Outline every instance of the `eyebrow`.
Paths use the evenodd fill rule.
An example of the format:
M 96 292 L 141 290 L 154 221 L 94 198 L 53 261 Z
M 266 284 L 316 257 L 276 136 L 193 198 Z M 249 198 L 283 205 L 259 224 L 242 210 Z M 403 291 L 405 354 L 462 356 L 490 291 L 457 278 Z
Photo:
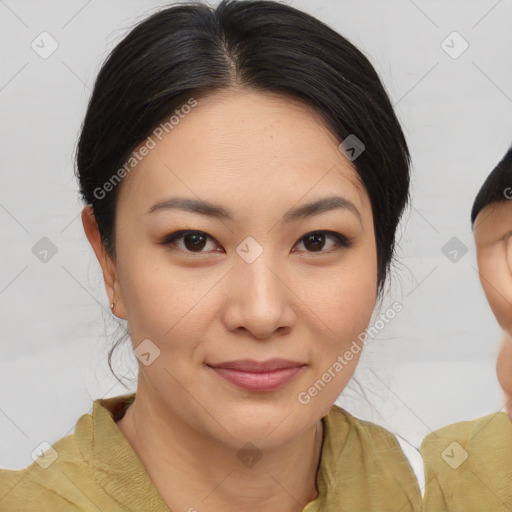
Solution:
M 194 213 L 218 219 L 233 220 L 234 216 L 232 212 L 220 205 L 213 204 L 203 200 L 198 200 L 181 197 L 175 197 L 159 202 L 150 207 L 146 214 L 154 213 L 158 211 L 175 209 Z M 361 215 L 353 202 L 340 196 L 329 196 L 301 206 L 292 209 L 285 213 L 283 220 L 288 223 L 337 209 L 342 209 L 352 212 L 361 222 Z

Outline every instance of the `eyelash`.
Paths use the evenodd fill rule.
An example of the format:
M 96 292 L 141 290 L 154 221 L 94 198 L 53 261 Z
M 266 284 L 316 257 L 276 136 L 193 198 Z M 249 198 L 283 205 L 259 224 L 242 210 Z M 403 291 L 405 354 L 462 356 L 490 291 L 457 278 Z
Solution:
M 335 239 L 336 243 L 335 248 L 328 251 L 320 251 L 316 252 L 312 251 L 305 251 L 312 255 L 323 254 L 334 252 L 341 249 L 350 247 L 353 243 L 344 236 L 336 232 L 325 230 L 320 230 L 318 231 L 314 231 L 307 233 L 299 239 L 299 243 L 301 242 L 309 236 L 319 234 L 326 234 Z M 202 235 L 211 240 L 216 241 L 213 237 L 204 232 L 196 230 L 181 230 L 165 236 L 159 244 L 166 246 L 175 246 L 170 249 L 176 249 L 176 242 L 185 236 L 191 234 L 195 234 Z M 208 252 L 195 252 L 184 249 L 184 252 L 188 254 L 198 255 L 203 254 L 208 254 Z

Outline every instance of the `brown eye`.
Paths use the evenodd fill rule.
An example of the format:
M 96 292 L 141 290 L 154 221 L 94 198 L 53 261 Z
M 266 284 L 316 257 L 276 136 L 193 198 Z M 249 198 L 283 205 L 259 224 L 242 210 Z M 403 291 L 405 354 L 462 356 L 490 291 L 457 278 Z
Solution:
M 322 233 L 316 233 L 308 235 L 304 238 L 304 246 L 309 250 L 316 252 L 321 251 L 325 244 L 326 240 L 326 236 Z
M 182 237 L 184 245 L 188 251 L 189 250 L 193 251 L 197 250 L 201 251 L 204 247 L 206 245 L 206 241 L 207 237 L 202 234 L 194 233 L 189 233 L 191 234 L 186 234 Z
M 306 248 L 307 252 L 315 252 L 324 253 L 344 247 L 350 246 L 352 244 L 344 236 L 338 233 L 327 231 L 318 231 L 309 233 L 302 237 L 300 242 L 303 243 Z M 335 241 L 331 245 L 331 249 L 323 250 L 326 244 L 326 239 L 330 239 Z
M 186 252 L 195 253 L 205 253 L 210 251 L 203 251 L 206 245 L 208 240 L 214 240 L 212 237 L 201 231 L 179 231 L 165 237 L 160 243 L 162 245 L 171 246 L 182 249 Z M 181 246 L 177 243 L 182 242 Z

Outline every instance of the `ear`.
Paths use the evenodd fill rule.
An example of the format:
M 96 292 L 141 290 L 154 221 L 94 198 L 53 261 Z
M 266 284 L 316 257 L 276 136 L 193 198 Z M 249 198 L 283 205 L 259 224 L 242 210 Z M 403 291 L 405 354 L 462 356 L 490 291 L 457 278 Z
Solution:
M 126 318 L 126 314 L 119 281 L 116 270 L 116 265 L 108 255 L 103 244 L 91 204 L 88 204 L 83 208 L 81 216 L 84 229 L 86 235 L 102 268 L 105 287 L 109 300 L 109 305 L 115 301 L 115 315 L 121 318 Z

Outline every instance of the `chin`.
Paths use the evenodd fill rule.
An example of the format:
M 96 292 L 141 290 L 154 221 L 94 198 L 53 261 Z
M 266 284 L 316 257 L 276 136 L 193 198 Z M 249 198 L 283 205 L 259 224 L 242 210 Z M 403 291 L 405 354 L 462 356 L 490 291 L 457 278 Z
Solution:
M 230 419 L 229 423 L 223 424 L 228 432 L 235 438 L 252 442 L 259 445 L 264 445 L 269 447 L 281 445 L 291 440 L 309 427 L 309 417 L 301 417 L 289 408 L 285 409 L 281 406 L 269 404 L 265 408 L 267 412 L 265 412 L 260 409 L 261 413 L 250 407 L 245 411 L 238 414 L 233 410 L 229 415 Z

